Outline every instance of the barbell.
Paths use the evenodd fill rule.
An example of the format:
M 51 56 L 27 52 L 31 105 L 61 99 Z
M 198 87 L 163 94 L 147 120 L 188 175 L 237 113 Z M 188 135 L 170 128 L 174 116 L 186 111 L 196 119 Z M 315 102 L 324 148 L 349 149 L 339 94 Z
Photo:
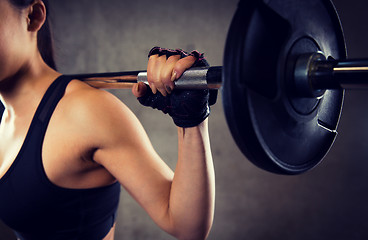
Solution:
M 180 79 L 175 82 L 175 87 L 185 89 L 217 89 L 221 87 L 224 110 L 229 128 L 236 143 L 244 155 L 257 166 L 273 173 L 290 175 L 303 173 L 315 167 L 326 155 L 335 140 L 343 103 L 344 89 L 368 87 L 368 60 L 348 60 L 343 32 L 339 18 L 333 3 L 329 0 L 240 0 L 229 29 L 224 53 L 224 62 L 222 67 L 199 68 L 187 70 Z M 134 83 L 141 81 L 146 82 L 147 78 L 145 71 L 81 74 L 74 76 L 98 88 L 131 88 Z

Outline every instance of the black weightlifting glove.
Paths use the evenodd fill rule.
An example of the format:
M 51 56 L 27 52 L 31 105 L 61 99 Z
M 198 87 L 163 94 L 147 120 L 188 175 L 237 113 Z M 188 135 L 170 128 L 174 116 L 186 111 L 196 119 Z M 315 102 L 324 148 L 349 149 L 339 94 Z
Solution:
M 147 85 L 147 91 L 144 96 L 137 98 L 142 105 L 151 107 L 160 110 L 166 114 L 170 115 L 177 126 L 185 128 L 197 126 L 207 118 L 210 114 L 209 101 L 210 95 L 208 90 L 178 90 L 174 89 L 170 95 L 164 96 L 159 92 L 153 94 L 150 88 Z M 189 54 L 179 49 L 177 50 L 164 49 L 156 47 L 150 51 L 149 56 L 157 54 L 161 55 L 165 55 L 168 57 L 174 55 L 180 55 L 182 58 L 191 55 L 195 56 L 197 60 L 193 66 L 194 67 L 209 66 L 203 55 L 196 51 Z
M 170 115 L 177 126 L 185 128 L 197 126 L 202 122 L 209 116 L 210 112 L 208 105 L 208 90 L 197 90 L 193 91 L 179 90 L 173 90 L 173 92 L 165 97 L 159 91 L 154 95 L 148 86 L 146 94 L 142 97 L 139 97 L 138 100 L 142 105 L 147 106 L 160 110 L 166 114 Z

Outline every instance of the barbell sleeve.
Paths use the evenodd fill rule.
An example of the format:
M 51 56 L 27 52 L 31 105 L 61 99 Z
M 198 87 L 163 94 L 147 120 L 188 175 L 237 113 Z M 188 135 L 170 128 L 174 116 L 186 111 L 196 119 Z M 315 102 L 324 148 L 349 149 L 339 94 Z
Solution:
M 347 89 L 368 89 L 368 60 L 364 59 L 350 59 L 346 60 L 336 60 L 317 62 L 317 66 L 315 71 L 311 73 L 315 79 L 311 84 L 328 89 L 336 89 L 340 88 Z
M 127 89 L 132 88 L 133 85 L 138 82 L 143 82 L 148 84 L 146 71 L 130 71 L 128 72 L 120 72 L 100 73 L 82 74 L 72 75 L 74 78 L 79 79 L 85 82 L 94 87 L 104 89 Z M 221 65 L 216 67 L 202 68 L 193 68 L 186 71 L 183 74 L 179 79 L 175 81 L 175 89 L 219 89 L 222 84 L 222 69 Z
M 332 89 L 347 89 L 351 90 L 356 89 L 368 89 L 368 59 L 352 59 L 344 60 L 326 59 L 325 55 L 319 51 L 315 53 L 300 55 L 296 62 L 294 72 L 294 77 L 295 89 L 298 95 L 302 97 L 320 97 L 324 94 L 325 90 Z

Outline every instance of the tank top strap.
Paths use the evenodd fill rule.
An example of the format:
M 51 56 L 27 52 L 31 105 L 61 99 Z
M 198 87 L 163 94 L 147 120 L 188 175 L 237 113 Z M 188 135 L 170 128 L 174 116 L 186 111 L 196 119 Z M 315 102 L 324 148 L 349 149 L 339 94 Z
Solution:
M 50 119 L 56 107 L 56 106 L 60 100 L 64 95 L 66 87 L 73 78 L 71 76 L 61 75 L 53 82 L 47 90 L 39 105 L 34 117 L 37 119 L 42 123 L 47 123 Z
M 66 87 L 71 80 L 73 79 L 72 76 L 61 75 L 50 85 L 43 97 L 39 105 L 35 114 L 35 119 L 37 119 L 43 123 L 51 118 L 51 116 L 57 104 L 64 94 L 65 92 Z M 0 123 L 5 109 L 3 104 L 0 101 Z
M 4 105 L 0 102 L 0 122 L 1 122 L 3 114 L 5 109 Z

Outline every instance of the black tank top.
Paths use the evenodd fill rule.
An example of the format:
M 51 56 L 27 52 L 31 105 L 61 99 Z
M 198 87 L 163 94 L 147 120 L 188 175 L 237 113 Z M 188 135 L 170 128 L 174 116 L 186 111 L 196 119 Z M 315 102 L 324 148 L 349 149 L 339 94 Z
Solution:
M 11 167 L 0 180 L 0 219 L 15 231 L 18 238 L 28 240 L 99 240 L 106 236 L 115 222 L 115 216 L 118 206 L 120 191 L 120 186 L 118 182 L 105 187 L 89 189 L 68 189 L 56 186 L 46 177 L 42 162 L 42 148 L 44 136 L 51 116 L 57 104 L 64 94 L 66 87 L 73 77 L 61 76 L 52 83 L 46 92 L 37 109 L 21 149 Z

